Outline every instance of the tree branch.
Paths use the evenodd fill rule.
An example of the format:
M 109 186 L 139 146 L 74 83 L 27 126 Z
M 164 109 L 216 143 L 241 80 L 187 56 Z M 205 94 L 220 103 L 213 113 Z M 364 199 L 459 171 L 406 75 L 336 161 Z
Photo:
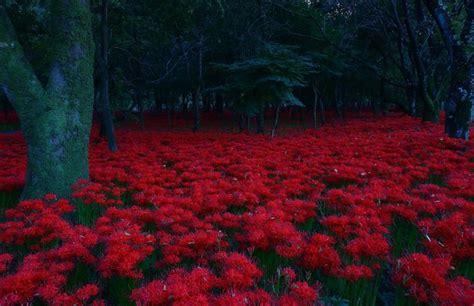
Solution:
M 23 49 L 18 40 L 13 26 L 6 11 L 6 7 L 0 1 L 0 86 L 17 112 L 22 124 L 27 124 L 29 118 L 32 118 L 42 113 L 45 108 L 46 94 L 30 63 L 25 57 Z

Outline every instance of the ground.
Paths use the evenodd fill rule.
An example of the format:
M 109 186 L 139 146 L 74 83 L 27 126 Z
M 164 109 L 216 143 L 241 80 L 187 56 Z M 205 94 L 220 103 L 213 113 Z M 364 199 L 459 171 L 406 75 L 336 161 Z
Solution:
M 0 134 L 0 202 L 0 304 L 36 302 L 67 304 L 121 304 L 236 305 L 249 304 L 310 305 L 410 305 L 414 304 L 469 305 L 473 304 L 474 206 L 474 143 L 446 138 L 441 125 L 422 124 L 419 120 L 397 114 L 383 117 L 348 118 L 344 121 L 335 121 L 317 130 L 284 126 L 276 138 L 248 133 L 233 133 L 212 128 L 200 133 L 181 131 L 165 132 L 158 128 L 165 121 L 149 122 L 147 131 L 124 127 L 117 130 L 120 152 L 110 153 L 94 128 L 90 150 L 91 182 L 78 182 L 72 201 L 61 200 L 50 194 L 44 199 L 16 203 L 15 199 L 22 185 L 25 168 L 26 149 L 20 133 Z

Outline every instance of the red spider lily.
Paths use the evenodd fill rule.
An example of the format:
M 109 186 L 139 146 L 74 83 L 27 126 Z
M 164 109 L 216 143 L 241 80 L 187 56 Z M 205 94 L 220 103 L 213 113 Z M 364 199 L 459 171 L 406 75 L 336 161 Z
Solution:
M 469 281 L 461 277 L 451 280 L 446 278 L 448 272 L 451 268 L 451 262 L 450 258 L 436 258 L 432 259 L 423 254 L 415 253 L 399 260 L 398 269 L 394 276 L 394 280 L 403 287 L 407 288 L 411 295 L 415 297 L 418 301 L 426 303 L 431 302 L 440 303 L 444 305 L 467 305 L 474 300 L 474 291 Z
M 348 120 L 347 124 L 285 135 L 272 140 L 252 134 L 139 132 L 120 128 L 116 134 L 123 150 L 109 155 L 105 144 L 94 142 L 98 136 L 94 129 L 90 149 L 90 180 L 76 183 L 73 203 L 49 194 L 44 198 L 13 203 L 0 203 L 0 305 L 23 304 L 39 301 L 49 304 L 109 304 L 110 284 L 114 278 L 133 278 L 131 300 L 140 305 L 170 304 L 183 305 L 306 305 L 316 303 L 321 294 L 337 295 L 350 290 L 335 290 L 315 283 L 314 275 L 341 280 L 348 287 L 371 283 L 377 292 L 376 274 L 386 274 L 383 279 L 391 279 L 420 302 L 441 304 L 468 305 L 474 300 L 471 280 L 453 276 L 474 256 L 473 194 L 474 143 L 445 138 L 439 125 L 423 125 L 409 118 L 389 116 L 373 120 Z M 0 198 L 23 186 L 26 167 L 26 149 L 21 134 L 0 135 Z M 91 271 L 92 278 L 70 287 L 71 276 L 83 264 Z M 77 215 L 83 212 L 96 214 L 86 226 L 75 224 Z M 405 237 L 400 222 L 408 222 L 415 234 Z M 283 285 L 274 291 L 275 282 L 267 276 L 276 274 Z M 416 252 L 403 247 L 413 235 Z M 244 255 L 258 249 L 257 262 Z M 403 245 L 397 254 L 397 242 Z

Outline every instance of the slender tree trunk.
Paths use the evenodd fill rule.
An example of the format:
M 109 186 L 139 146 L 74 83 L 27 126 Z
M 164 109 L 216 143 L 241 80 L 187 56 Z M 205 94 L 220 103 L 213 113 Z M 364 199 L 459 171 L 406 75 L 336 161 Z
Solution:
M 318 98 L 318 93 L 315 81 L 312 82 L 312 87 L 314 95 L 313 112 L 313 128 L 316 129 L 317 129 L 317 116 Z
M 325 125 L 326 121 L 325 122 L 324 107 L 323 98 L 320 94 L 318 97 L 318 102 L 320 110 L 319 114 L 320 116 L 320 122 L 321 126 Z
M 183 114 L 187 112 L 187 109 L 188 107 L 186 94 L 183 94 L 181 98 L 182 100 L 182 110 Z M 194 104 L 194 99 L 193 102 Z
M 162 110 L 163 103 L 161 99 L 160 94 L 158 89 L 155 89 L 154 92 L 155 107 L 157 112 L 161 112 Z
M 381 79 L 380 82 L 380 110 L 384 116 L 386 113 L 385 96 L 385 79 Z
M 200 128 L 201 119 L 200 114 L 200 104 L 201 92 L 201 88 L 199 85 L 195 92 L 193 95 L 193 132 L 197 132 Z
M 216 94 L 216 112 L 220 114 L 224 113 L 224 100 L 222 95 L 220 94 Z
M 470 92 L 471 108 L 471 124 L 474 120 L 474 60 L 471 64 L 470 69 L 470 84 L 471 88 Z
M 401 23 L 398 11 L 397 0 L 391 0 L 392 8 L 397 29 L 398 38 L 397 42 L 400 64 L 400 68 L 402 73 L 404 77 L 406 87 L 405 92 L 410 116 L 416 117 L 416 90 L 413 85 L 414 81 L 414 77 L 411 73 L 408 68 L 408 64 L 406 60 L 405 51 L 405 33 Z
M 111 107 L 110 109 L 109 88 L 108 57 L 108 40 L 109 35 L 108 26 L 108 0 L 102 0 L 101 13 L 101 83 L 101 110 L 102 124 L 105 130 L 105 134 L 107 138 L 109 148 L 112 152 L 116 152 L 118 149 L 115 137 Z
M 341 88 L 340 95 L 341 93 L 340 100 L 340 111 L 342 116 L 342 120 L 346 118 L 346 105 L 347 99 L 346 90 L 347 88 L 344 82 L 341 82 L 340 84 Z
M 211 98 L 209 94 L 203 94 L 202 96 L 203 106 L 203 110 L 206 114 L 207 113 L 211 112 Z
M 138 115 L 140 123 L 141 129 L 144 130 L 145 130 L 144 108 L 142 97 L 140 92 L 137 92 L 133 94 L 134 103 L 138 108 Z
M 439 118 L 438 110 L 430 96 L 428 91 L 427 78 L 423 61 L 422 60 L 415 33 L 410 23 L 410 17 L 407 0 L 402 0 L 403 11 L 405 16 L 405 26 L 408 34 L 409 42 L 409 47 L 413 57 L 414 62 L 418 77 L 418 90 L 421 97 L 423 101 L 423 109 L 422 120 L 432 122 L 438 122 Z
M 341 94 L 342 96 L 341 89 L 341 85 L 339 80 L 336 81 L 335 90 L 335 104 L 336 114 L 338 118 L 342 118 L 343 116 L 341 106 L 342 102 L 341 101 Z
M 265 109 L 263 106 L 262 109 L 256 116 L 256 133 L 259 134 L 264 134 L 264 115 Z
M 277 127 L 278 126 L 279 118 L 280 108 L 280 104 L 277 104 L 277 106 L 275 108 L 274 120 L 272 130 L 272 135 L 271 133 L 272 139 L 275 136 Z
M 197 87 L 193 101 L 193 120 L 194 118 L 193 132 L 199 131 L 201 122 L 200 108 L 200 101 L 198 100 L 202 100 L 203 75 L 203 39 L 201 36 L 198 48 L 198 81 L 199 83 Z
M 19 116 L 28 150 L 28 156 L 26 180 L 22 198 L 39 198 L 48 193 L 54 193 L 59 197 L 67 197 L 71 195 L 71 186 L 80 179 L 89 179 L 88 156 L 88 148 L 94 98 L 93 79 L 93 67 L 94 57 L 91 16 L 89 9 L 88 1 L 74 0 L 52 1 L 51 10 L 53 49 L 53 59 L 49 82 L 46 88 L 42 86 L 25 56 L 4 7 L 0 3 L 0 41 L 3 43 L 0 48 L 0 85 L 4 90 L 15 108 Z
M 238 118 L 239 132 L 242 132 L 245 128 L 245 116 L 244 114 L 240 114 L 239 116 L 238 114 Z
M 416 87 L 412 86 L 407 86 L 406 90 L 406 94 L 409 106 L 409 112 L 410 116 L 415 117 L 416 117 L 417 113 L 417 105 L 416 101 L 417 101 Z
M 95 113 L 97 116 L 99 124 L 99 134 L 101 138 L 105 138 L 106 136 L 106 132 L 104 124 L 104 121 L 102 117 L 101 100 L 101 89 L 97 87 L 101 87 L 101 84 L 98 85 L 94 84 L 94 100 L 93 109 Z M 97 60 L 100 61 L 100 59 Z
M 168 129 L 171 129 L 172 123 L 172 110 L 171 108 L 172 104 L 170 103 L 168 103 L 166 109 L 167 113 Z

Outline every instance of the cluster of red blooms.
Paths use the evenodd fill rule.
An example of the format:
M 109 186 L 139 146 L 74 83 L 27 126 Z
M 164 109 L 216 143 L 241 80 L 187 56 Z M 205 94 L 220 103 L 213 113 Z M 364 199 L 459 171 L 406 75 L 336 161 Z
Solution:
M 389 279 L 420 303 L 471 305 L 474 301 L 472 282 L 454 271 L 474 258 L 474 176 L 474 143 L 444 138 L 441 126 L 421 123 L 409 118 L 392 116 L 375 120 L 349 120 L 336 126 L 281 136 L 271 140 L 264 136 L 210 132 L 198 133 L 120 130 L 116 133 L 122 150 L 112 155 L 94 133 L 90 146 L 91 182 L 79 182 L 75 188 L 73 204 L 50 195 L 44 199 L 24 201 L 7 211 L 0 225 L 0 305 L 27 303 L 38 299 L 51 304 L 103 304 L 109 293 L 108 284 L 117 278 L 133 280 L 135 284 L 129 299 L 140 305 L 174 304 L 179 305 L 309 305 L 329 294 L 324 282 L 307 276 L 307 272 L 320 276 L 343 279 L 349 283 L 372 280 L 384 273 L 389 273 Z M 5 192 L 22 187 L 25 167 L 26 150 L 20 134 L 1 135 L 0 190 Z M 406 250 L 394 256 L 396 221 L 400 218 L 409 223 L 419 232 L 416 250 Z M 75 202 L 100 213 L 91 221 L 92 227 L 74 224 Z M 92 271 L 87 279 L 73 282 L 75 271 L 85 265 Z M 265 256 L 279 259 L 278 269 L 266 270 Z M 275 274 L 283 275 L 285 285 L 276 291 Z
M 394 276 L 395 281 L 400 284 L 410 292 L 419 302 L 428 303 L 436 300 L 438 304 L 445 305 L 471 305 L 474 300 L 474 289 L 470 281 L 462 277 L 457 277 L 453 279 L 447 279 L 448 272 L 452 267 L 451 258 L 430 258 L 424 254 L 418 253 L 414 253 L 399 260 L 397 270 Z
M 212 273 L 209 269 L 198 267 L 188 272 L 183 269 L 175 269 L 163 280 L 153 281 L 144 287 L 134 290 L 131 297 L 138 305 L 159 305 L 171 302 L 176 305 L 268 305 L 272 304 L 289 305 L 307 305 L 317 302 L 317 289 L 305 282 L 295 281 L 294 271 L 290 270 L 291 275 L 287 279 L 288 290 L 277 299 L 273 298 L 269 293 L 261 289 L 255 289 L 256 284 L 263 274 L 249 259 L 242 254 L 220 252 L 215 254 L 211 260 L 217 273 Z M 214 294 L 217 290 L 220 294 Z
M 98 237 L 90 228 L 79 225 L 74 226 L 65 220 L 64 214 L 71 212 L 74 208 L 65 200 L 56 201 L 54 195 L 47 195 L 44 200 L 33 200 L 20 202 L 17 207 L 6 212 L 7 221 L 0 223 L 0 242 L 5 245 L 15 245 L 20 247 L 17 251 L 21 262 L 13 263 L 13 257 L 9 254 L 0 254 L 0 273 L 4 273 L 0 280 L 0 305 L 15 305 L 28 303 L 35 297 L 54 305 L 69 305 L 90 303 L 96 305 L 105 304 L 99 299 L 89 301 L 98 295 L 99 287 L 94 284 L 84 284 L 72 292 L 65 292 L 64 288 L 68 281 L 68 276 L 73 270 L 76 263 L 94 264 L 96 260 L 91 250 L 98 242 Z

